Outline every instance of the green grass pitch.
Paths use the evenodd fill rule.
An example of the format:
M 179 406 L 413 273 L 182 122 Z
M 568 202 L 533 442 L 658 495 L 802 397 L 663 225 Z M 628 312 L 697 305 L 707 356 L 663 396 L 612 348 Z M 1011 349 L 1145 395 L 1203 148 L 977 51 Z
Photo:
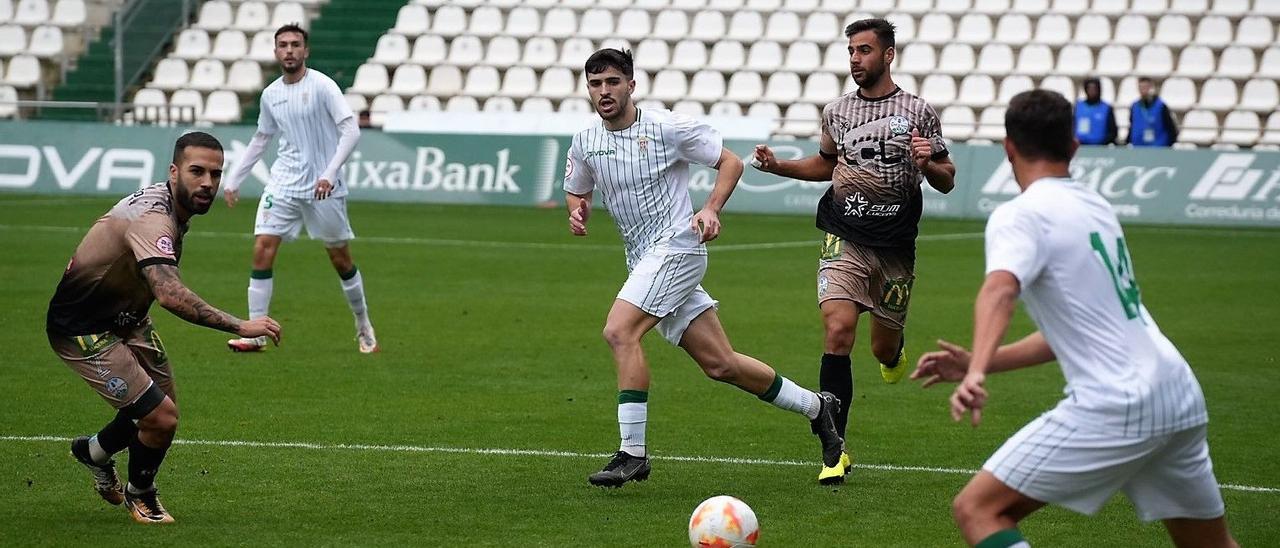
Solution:
M 43 331 L 46 303 L 71 252 L 86 228 L 114 199 L 0 194 L 0 344 L 4 399 L 0 437 L 0 545 L 159 544 L 202 545 L 683 546 L 689 512 L 706 497 L 731 493 L 755 508 L 766 546 L 959 546 L 949 502 L 976 469 L 1003 440 L 1058 399 L 1064 380 L 1053 365 L 996 376 L 988 381 L 992 399 L 980 429 L 952 423 L 946 411 L 947 386 L 923 391 L 916 384 L 884 385 L 864 339 L 854 348 L 855 394 L 849 445 L 859 467 L 839 489 L 817 486 L 818 446 L 805 421 L 703 377 L 690 359 L 652 334 L 645 341 L 653 372 L 648 438 L 655 465 L 651 480 L 616 490 L 593 489 L 585 480 L 617 446 L 614 370 L 600 333 L 605 314 L 625 276 L 621 247 L 609 216 L 598 213 L 585 240 L 569 236 L 563 210 L 355 203 L 349 209 L 359 238 L 353 245 L 383 351 L 373 357 L 357 354 L 351 317 L 320 244 L 305 239 L 282 247 L 271 312 L 284 326 L 283 346 L 258 355 L 233 355 L 223 346 L 228 335 L 186 324 L 156 306 L 151 313 L 173 359 L 182 416 L 178 439 L 158 479 L 164 501 L 178 522 L 170 527 L 140 527 L 93 495 L 87 474 L 68 456 L 66 438 L 94 431 L 111 416 L 110 408 L 49 351 Z M 1280 320 L 1280 231 L 1128 227 L 1128 238 L 1146 305 L 1193 365 L 1208 398 L 1212 456 L 1225 496 L 1232 530 L 1245 546 L 1280 546 L 1280 446 L 1271 420 L 1280 415 L 1280 370 L 1276 360 Z M 810 218 L 726 214 L 704 285 L 721 303 L 721 317 L 736 349 L 759 357 L 805 386 L 816 386 L 822 338 L 813 295 L 818 236 Z M 906 343 L 912 360 L 941 337 L 967 344 L 982 265 L 981 222 L 925 221 Z M 244 315 L 254 202 L 230 210 L 219 201 L 210 214 L 196 219 L 186 242 L 181 272 L 189 285 L 214 305 Z M 1048 546 L 1166 546 L 1161 526 L 1138 523 L 1128 502 L 1117 496 L 1093 519 L 1051 507 L 1029 519 L 1021 527 L 1034 544 Z M 1010 336 L 1026 333 L 1031 325 L 1020 311 Z

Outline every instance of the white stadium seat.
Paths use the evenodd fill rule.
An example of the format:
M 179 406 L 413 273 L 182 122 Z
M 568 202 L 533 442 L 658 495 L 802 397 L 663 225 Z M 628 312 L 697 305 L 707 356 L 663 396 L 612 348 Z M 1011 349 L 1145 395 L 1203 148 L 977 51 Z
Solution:
M 670 48 L 667 42 L 663 40 L 655 40 L 649 39 L 639 43 L 633 52 L 633 59 L 635 66 L 651 70 L 656 70 L 667 67 L 671 60 Z
M 190 79 L 188 83 L 188 87 L 199 91 L 210 91 L 221 89 L 226 84 L 226 72 L 225 67 L 222 62 L 214 59 L 204 59 L 197 62 L 191 70 Z
M 1063 14 L 1070 16 L 1079 16 L 1088 12 L 1088 0 L 1053 0 L 1049 12 Z
M 205 98 L 200 92 L 190 89 L 182 89 L 174 92 L 169 98 L 169 120 L 193 122 L 197 120 L 204 120 L 203 115 L 205 104 Z
M 468 34 L 485 38 L 494 36 L 500 34 L 504 28 L 504 24 L 502 12 L 498 8 L 491 6 L 483 6 L 474 10 L 471 14 L 468 29 Z
M 50 22 L 60 27 L 78 27 L 85 24 L 87 17 L 87 8 L 84 0 L 58 0 L 54 7 L 53 12 Z
M 1041 80 L 1039 87 L 1046 90 L 1055 91 L 1059 93 L 1070 100 L 1077 98 L 1075 85 L 1072 79 L 1068 77 L 1059 75 L 1052 75 Z
M 809 14 L 805 21 L 805 24 L 802 36 L 804 40 L 822 43 L 826 43 L 833 40 L 837 40 L 843 36 L 843 29 L 839 26 L 839 21 L 834 14 L 823 12 L 814 12 Z
M 1267 119 L 1265 130 L 1260 141 L 1264 143 L 1275 145 L 1280 145 L 1280 112 L 1273 112 Z
M 933 0 L 897 0 L 896 6 L 890 6 L 906 13 L 921 15 L 933 11 Z M 864 2 L 863 9 L 874 9 L 874 7 L 870 7 Z
M 749 41 L 759 40 L 764 34 L 764 23 L 760 13 L 756 12 L 740 11 L 733 14 L 727 28 L 727 38 L 732 40 Z
M 782 127 L 782 133 L 798 137 L 808 137 L 816 135 L 819 130 L 821 113 L 816 105 L 805 103 L 798 103 L 787 106 Z
M 1092 0 L 1092 4 L 1090 10 L 1092 12 L 1110 16 L 1120 16 L 1128 9 L 1129 0 Z
M 954 35 L 954 25 L 951 17 L 939 13 L 927 14 L 921 18 L 917 31 L 916 41 L 921 43 L 938 45 L 950 43 Z
M 943 47 L 938 59 L 937 71 L 944 74 L 959 75 L 968 74 L 975 69 L 976 61 L 972 47 L 962 44 L 950 44 Z
M 1205 81 L 1200 87 L 1200 99 L 1196 108 L 1219 111 L 1226 111 L 1236 108 L 1239 101 L 1238 90 L 1235 83 L 1231 79 L 1219 78 L 1212 78 Z
M 593 112 L 593 108 L 588 100 L 583 98 L 573 97 L 561 101 L 557 111 L 563 113 L 578 113 L 585 114 Z
M 1011 11 L 1014 13 L 1023 13 L 1031 15 L 1037 15 L 1045 13 L 1049 10 L 1049 0 L 1013 0 Z
M 1213 0 L 1211 12 L 1215 15 L 1231 17 L 1238 17 L 1243 15 L 1249 11 L 1249 0 Z
M 636 9 L 628 9 L 620 14 L 617 21 L 615 35 L 620 38 L 638 40 L 648 37 L 651 32 L 651 19 L 648 11 Z
M 670 68 L 688 71 L 697 71 L 707 65 L 707 53 L 705 44 L 701 41 L 689 40 L 685 40 L 677 43 L 672 51 L 672 57 L 670 63 Z M 659 66 L 654 68 L 664 68 Z
M 523 6 L 512 9 L 508 14 L 504 34 L 518 38 L 528 38 L 537 35 L 541 27 L 541 20 L 539 12 L 527 6 Z
M 1209 5 L 1209 0 L 1171 0 L 1169 10 L 1170 12 L 1185 15 L 1203 15 L 1208 11 Z
M 1220 142 L 1244 146 L 1252 146 L 1258 141 L 1261 131 L 1261 123 L 1257 113 L 1246 111 L 1233 111 L 1228 113 L 1223 122 L 1222 132 L 1219 138 Z
M 249 47 L 248 58 L 259 63 L 269 63 L 274 61 L 274 31 L 267 30 L 255 33 L 251 39 Z
M 957 26 L 955 38 L 955 42 L 962 44 L 981 45 L 988 43 L 992 40 L 994 33 L 990 17 L 980 14 L 969 14 L 962 17 Z
M 267 7 L 263 2 L 257 1 L 249 1 L 239 4 L 236 13 L 236 17 L 234 27 L 235 29 L 248 32 L 254 32 L 260 30 L 266 30 L 270 25 L 270 13 Z
M 935 53 L 932 46 L 924 44 L 910 44 L 901 49 L 901 57 L 897 62 L 896 70 L 908 74 L 927 74 L 933 72 L 937 64 Z M 845 66 L 848 66 L 849 59 L 846 52 L 845 57 Z
M 135 106 L 134 111 L 135 119 L 148 121 L 153 120 L 159 120 L 164 118 L 163 114 L 167 105 L 167 98 L 164 92 L 158 89 L 152 88 L 144 88 L 139 90 L 134 96 L 132 101 Z
M 1168 9 L 1168 0 L 1135 0 L 1131 6 L 1129 12 L 1135 14 L 1147 16 L 1156 16 L 1165 13 Z
M 903 90 L 914 95 L 918 95 L 919 85 L 914 75 L 894 75 L 894 82 Z M 854 82 L 852 77 L 848 77 L 846 87 L 846 92 L 852 91 L 857 89 L 856 82 Z
M 1237 27 L 1235 45 L 1258 48 L 1268 46 L 1273 42 L 1275 25 L 1272 18 L 1257 16 L 1251 16 L 1241 19 Z
M 537 95 L 554 99 L 569 97 L 573 95 L 578 90 L 577 81 L 574 77 L 573 73 L 567 68 L 550 68 L 543 72 Z
M 541 97 L 531 97 L 521 101 L 520 108 L 520 112 L 529 113 L 549 113 L 554 112 L 554 107 L 549 99 Z
M 366 95 L 377 95 L 385 92 L 389 85 L 389 78 L 387 70 L 383 65 L 370 63 L 366 63 L 358 67 L 353 80 L 353 84 L 349 91 Z
M 458 94 L 462 91 L 463 77 L 459 67 L 449 65 L 433 66 L 425 87 L 425 93 L 439 97 L 450 97 Z M 418 87 L 414 93 L 424 93 L 423 87 Z M 416 73 L 412 77 L 416 79 Z
M 1014 56 L 1011 47 L 1005 44 L 986 44 L 979 53 L 976 69 L 977 73 L 999 76 L 1011 73 L 1015 66 Z
M 801 100 L 808 102 L 819 104 L 824 104 L 833 100 L 841 94 L 841 84 L 839 79 L 836 75 L 825 72 L 817 72 L 809 75 L 805 82 L 805 87 Z
M 427 66 L 432 66 L 438 64 L 444 63 L 448 54 L 448 48 L 444 39 L 442 36 L 431 34 L 419 36 L 414 42 L 413 49 L 411 55 L 410 62 Z
M 1002 140 L 1005 136 L 1004 120 L 1006 108 L 998 106 L 984 108 L 978 119 L 974 137 L 996 141 Z
M 586 61 L 596 50 L 594 44 L 589 40 L 582 38 L 571 38 L 563 41 L 561 53 L 557 65 L 569 68 L 581 69 Z
M 209 56 L 210 52 L 210 42 L 208 34 L 204 30 L 191 28 L 184 30 L 179 34 L 173 56 L 181 59 L 196 60 Z
M 1149 21 L 1146 17 L 1137 15 L 1125 15 L 1118 20 L 1115 27 L 1113 41 L 1118 44 L 1132 46 L 1140 46 L 1151 41 L 1151 29 Z
M 895 40 L 899 45 L 914 42 L 916 41 L 916 20 L 910 15 L 905 13 L 895 12 L 884 17 L 895 25 Z M 870 16 L 868 14 L 853 14 L 846 19 L 845 26 L 853 20 L 862 19 Z M 843 27 L 841 27 L 841 35 L 843 35 Z
M 1034 41 L 1038 43 L 1047 44 L 1053 46 L 1060 46 L 1069 42 L 1072 37 L 1072 32 L 1070 23 L 1066 16 L 1058 14 L 1047 14 L 1039 17 L 1037 21 Z
M 975 0 L 972 7 L 973 12 L 986 15 L 998 16 L 1008 12 L 1011 7 L 1011 0 Z
M 446 61 L 446 63 L 462 67 L 479 63 L 484 57 L 484 46 L 479 37 L 469 35 L 457 36 L 452 40 L 449 46 L 449 51 Z
M 27 49 L 28 53 L 40 58 L 52 58 L 63 54 L 64 45 L 62 29 L 59 27 L 48 25 L 42 25 L 34 29 L 31 33 L 30 38 L 30 42 Z
M 185 61 L 175 58 L 166 58 L 160 60 L 156 66 L 150 86 L 158 89 L 170 91 L 186 87 L 189 79 L 189 67 Z
M 1104 16 L 1093 14 L 1082 15 L 1076 22 L 1074 38 L 1075 43 L 1091 46 L 1103 46 L 1111 41 L 1111 31 L 1112 27 L 1109 19 Z
M 247 94 L 259 91 L 263 88 L 264 82 L 262 69 L 260 65 L 253 60 L 241 59 L 233 63 L 227 71 L 226 87 L 234 91 Z
M 697 40 L 708 41 L 715 41 L 725 38 L 727 33 L 725 16 L 721 12 L 715 11 L 702 11 L 694 15 L 689 31 L 689 37 Z M 683 35 L 675 38 L 682 39 Z
M 1178 141 L 1200 145 L 1211 145 L 1218 137 L 1218 121 L 1213 112 L 1202 110 L 1192 110 L 1185 114 L 1181 122 Z
M 1270 112 L 1280 108 L 1280 87 L 1274 79 L 1253 79 L 1245 83 L 1241 96 L 1241 102 L 1238 108 L 1260 112 Z
M 1157 21 L 1153 43 L 1171 46 L 1178 46 L 1185 45 L 1191 41 L 1192 35 L 1192 26 L 1190 21 L 1185 15 L 1165 15 Z
M 1280 46 L 1274 46 L 1264 50 L 1258 65 L 1258 71 L 1257 76 L 1259 77 L 1280 79 Z
M 375 51 L 371 62 L 374 62 L 390 66 L 395 66 L 408 61 L 411 51 L 411 47 L 408 40 L 405 36 L 398 34 L 385 34 L 378 39 L 375 47 Z
M 700 117 L 705 115 L 705 113 L 701 103 L 697 101 L 687 100 L 682 101 L 677 101 L 672 105 L 671 110 L 676 113 L 691 117 Z
M 1205 46 L 1190 45 L 1181 50 L 1177 64 L 1176 75 L 1199 79 L 1207 77 L 1213 73 L 1216 59 L 1212 50 Z
M 36 86 L 41 76 L 41 70 L 38 58 L 30 55 L 18 55 L 9 59 L 7 71 L 3 82 L 18 89 L 28 89 Z
M 483 63 L 486 65 L 498 67 L 508 67 L 518 65 L 521 51 L 519 42 L 513 37 L 507 36 L 498 36 L 491 39 L 488 45 Z
M 956 100 L 957 91 L 954 79 L 949 76 L 934 74 L 924 78 L 920 85 L 920 96 L 936 108 L 948 106 Z
M 532 68 L 523 66 L 515 66 L 506 70 L 501 88 L 499 94 L 505 96 L 517 98 L 521 98 L 533 95 L 536 92 L 538 83 L 536 74 Z
M 370 115 L 370 120 L 373 125 L 379 127 L 383 126 L 387 117 L 391 114 L 400 112 L 404 110 L 404 102 L 400 96 L 388 94 L 375 96 L 369 105 Z
M 421 65 L 405 64 L 396 68 L 392 77 L 388 92 L 404 97 L 410 97 L 424 92 L 427 86 L 427 77 L 426 70 Z M 439 66 L 433 68 L 433 74 L 438 71 L 447 73 L 449 69 L 457 70 L 456 67 L 446 66 Z M 450 95 L 459 91 L 453 88 L 452 93 L 441 93 L 445 95 Z
M 689 84 L 688 98 L 699 101 L 712 102 L 724 97 L 726 90 L 725 80 L 723 75 L 720 71 L 703 70 L 694 74 Z
M 304 7 L 300 4 L 296 2 L 282 2 L 276 4 L 272 12 L 272 17 L 267 29 L 272 30 L 276 29 L 287 24 L 296 24 L 301 27 L 305 28 L 309 28 L 309 22 Z
M 1189 79 L 1180 77 L 1174 77 L 1166 79 L 1160 86 L 1159 92 L 1162 99 L 1171 109 L 1179 111 L 1190 108 L 1196 103 L 1197 89 L 1194 82 Z
M 1032 41 L 1032 23 L 1026 15 L 1020 14 L 1007 14 L 1001 16 L 997 23 L 995 33 L 994 42 L 1020 46 Z
M 482 108 L 482 112 L 514 112 L 518 111 L 517 105 L 513 99 L 509 97 L 490 97 L 484 101 Z
M 241 112 L 239 99 L 235 92 L 227 90 L 212 91 L 208 96 L 206 105 L 203 112 L 203 120 L 214 123 L 229 123 L 239 121 L 241 117 Z
M 803 89 L 801 81 L 798 75 L 792 72 L 774 72 L 769 76 L 765 90 L 764 100 L 781 103 L 789 103 L 797 101 L 801 96 Z
M 464 33 L 466 29 L 467 21 L 466 15 L 462 8 L 455 6 L 444 6 L 435 11 L 431 29 L 434 34 L 440 35 L 446 37 L 451 37 L 460 35 Z
M 744 71 L 732 73 L 727 88 L 726 99 L 737 102 L 748 103 L 759 100 L 763 94 L 764 88 L 763 82 L 759 74 L 755 72 Z
M 1200 19 L 1198 24 L 1194 41 L 1198 44 L 1216 48 L 1228 46 L 1232 41 L 1234 36 L 1232 23 L 1226 17 L 1218 16 L 1208 16 Z
M 600 39 L 609 37 L 614 34 L 614 22 L 612 13 L 606 10 L 600 9 L 591 9 L 584 12 L 579 21 L 579 27 L 576 36 L 585 38 Z
M 730 117 L 742 117 L 744 114 L 741 107 L 738 103 L 725 101 L 721 101 L 713 104 L 707 109 L 710 116 Z
M 748 52 L 746 68 L 750 70 L 765 71 L 770 71 L 775 70 L 783 63 L 783 54 L 780 45 L 775 42 L 761 41 L 753 44 Z
M 972 6 L 972 0 L 948 0 L 944 1 L 939 1 L 934 8 L 938 12 L 954 16 L 968 12 Z
M 947 138 L 961 140 L 967 140 L 973 136 L 977 121 L 971 108 L 963 106 L 948 106 L 941 111 L 940 118 L 942 135 Z
M 821 69 L 822 53 L 818 45 L 812 42 L 794 42 L 787 49 L 784 65 L 787 69 L 795 72 L 807 74 Z
M 211 0 L 201 5 L 199 16 L 196 24 L 196 28 L 212 31 L 217 31 L 233 27 L 234 17 L 234 13 L 230 3 L 223 0 Z
M 745 65 L 746 55 L 745 50 L 741 42 L 734 41 L 722 41 L 716 43 L 712 48 L 709 57 L 708 68 L 715 70 L 728 71 L 735 70 Z M 847 56 L 845 56 L 846 61 L 844 66 L 847 66 Z M 833 48 L 839 44 L 833 44 Z M 844 47 L 839 47 L 843 51 Z
M 655 76 L 653 80 L 651 89 L 648 97 L 655 99 L 666 101 L 674 101 L 684 98 L 688 93 L 688 85 L 683 72 L 675 70 L 661 70 Z
M 683 11 L 673 10 L 665 10 L 658 13 L 655 19 L 653 30 L 653 38 L 668 40 L 676 40 L 683 39 L 689 32 L 688 16 Z
M 1021 75 L 1007 76 L 1001 80 L 996 102 L 999 105 L 1007 105 L 1009 101 L 1014 96 L 1021 92 L 1030 90 L 1035 88 L 1034 82 L 1029 77 Z
M 1034 75 L 1042 75 L 1051 72 L 1054 66 L 1054 60 L 1052 52 L 1048 46 L 1041 44 L 1031 44 L 1023 47 L 1019 52 L 1015 72 L 1019 74 Z
M 1094 70 L 1094 61 L 1092 51 L 1089 47 L 1072 43 L 1059 49 L 1055 73 L 1077 77 L 1081 77 L 1092 74 Z
M 1121 79 L 1116 91 L 1115 104 L 1116 108 L 1132 105 L 1139 97 L 1137 86 L 1137 77 L 1133 76 L 1128 76 Z
M 751 118 L 774 121 L 779 120 L 782 116 L 781 110 L 777 104 L 766 102 L 756 102 L 751 104 L 748 108 L 746 115 Z
M 567 38 L 573 36 L 578 30 L 576 13 L 572 10 L 567 8 L 559 7 L 547 11 L 543 20 L 542 35 L 554 38 L 561 39 Z
M 544 37 L 530 38 L 525 44 L 522 56 L 521 64 L 537 69 L 546 68 L 554 65 L 558 59 L 558 49 L 555 43 L 552 39 Z
M 409 36 L 416 36 L 427 32 L 430 27 L 430 17 L 425 6 L 413 4 L 408 4 L 399 9 L 395 25 L 390 31 Z
M 1172 53 L 1168 47 L 1159 45 L 1148 45 L 1142 47 L 1138 52 L 1136 61 L 1134 65 L 1136 70 L 1141 70 L 1145 74 L 1153 74 L 1157 75 L 1173 73 L 1173 57 Z
M 990 76 L 982 75 L 968 75 L 962 79 L 958 93 L 956 104 L 965 106 L 978 107 L 984 107 L 995 102 L 996 98 L 996 86 L 994 81 Z
M 212 45 L 211 56 L 216 59 L 224 61 L 234 61 L 242 59 L 248 55 L 249 43 L 245 33 L 238 30 L 223 30 L 217 34 Z
M 1097 58 L 1095 66 L 1095 73 L 1106 76 L 1124 76 L 1133 73 L 1133 55 L 1129 47 L 1117 45 L 1108 45 L 1101 49 Z
M 792 12 L 784 12 L 772 13 L 767 22 L 764 38 L 767 40 L 771 40 L 783 43 L 789 43 L 800 38 L 801 32 L 801 21 L 798 15 Z
M 485 66 L 476 66 L 470 68 L 467 72 L 463 92 L 466 95 L 474 97 L 490 97 L 499 93 L 501 84 L 501 78 L 496 68 Z

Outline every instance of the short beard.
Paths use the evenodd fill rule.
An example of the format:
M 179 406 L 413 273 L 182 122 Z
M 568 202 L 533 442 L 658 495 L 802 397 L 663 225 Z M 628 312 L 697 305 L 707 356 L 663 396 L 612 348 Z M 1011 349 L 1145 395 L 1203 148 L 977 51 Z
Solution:
M 879 84 L 886 72 L 883 67 L 878 71 L 874 72 L 868 71 L 865 73 L 863 81 L 858 81 L 855 77 L 855 83 L 862 89 L 872 88 Z
M 188 190 L 188 188 L 184 183 L 179 175 L 179 180 L 176 182 L 175 187 L 176 198 L 183 208 L 193 215 L 202 215 L 207 213 L 210 209 L 212 205 L 212 199 L 209 200 L 208 205 L 202 207 L 196 204 L 194 200 L 194 194 Z
M 281 67 L 283 72 L 287 73 L 292 75 L 297 73 L 304 68 L 305 65 L 300 62 L 291 69 L 283 63 L 281 63 Z

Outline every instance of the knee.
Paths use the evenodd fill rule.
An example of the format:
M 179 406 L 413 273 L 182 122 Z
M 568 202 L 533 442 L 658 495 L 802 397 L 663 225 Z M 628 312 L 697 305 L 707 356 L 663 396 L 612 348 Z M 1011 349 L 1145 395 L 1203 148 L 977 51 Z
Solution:
M 964 530 L 966 525 L 971 521 L 976 514 L 976 508 L 971 499 L 962 492 L 953 499 L 951 506 L 952 516 L 954 521 L 961 530 Z
M 896 359 L 899 352 L 899 340 L 888 341 L 884 340 L 873 340 L 871 345 L 873 354 L 881 363 L 889 363 Z
M 851 351 L 853 344 L 855 328 L 855 323 L 834 319 L 829 319 L 825 323 L 825 331 L 826 346 L 829 353 L 846 354 Z
M 701 356 L 697 361 L 704 374 L 710 379 L 721 382 L 732 383 L 737 377 L 737 370 L 735 361 L 731 355 L 724 355 L 719 354 L 712 356 Z
M 617 349 L 632 345 L 638 345 L 640 341 L 639 336 L 633 334 L 631 330 L 612 324 L 606 324 L 602 334 L 603 338 L 612 349 Z
M 179 420 L 179 415 L 176 405 L 170 400 L 166 399 L 164 403 L 159 406 L 140 421 L 138 423 L 138 428 L 149 433 L 168 437 L 172 437 L 176 432 Z

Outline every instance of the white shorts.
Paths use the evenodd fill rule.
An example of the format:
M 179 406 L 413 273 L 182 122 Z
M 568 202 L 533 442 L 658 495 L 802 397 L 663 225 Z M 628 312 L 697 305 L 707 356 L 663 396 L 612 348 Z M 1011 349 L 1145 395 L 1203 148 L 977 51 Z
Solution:
M 259 202 L 255 224 L 255 235 L 273 235 L 281 237 L 283 241 L 291 241 L 297 238 L 304 224 L 310 238 L 324 242 L 326 247 L 340 247 L 355 238 L 347 216 L 345 197 L 329 198 L 322 200 L 295 198 L 275 195 L 269 192 L 264 192 Z
M 645 312 L 661 319 L 656 327 L 660 334 L 673 345 L 679 345 L 685 331 L 690 323 L 704 311 L 719 304 L 699 285 L 707 269 L 707 256 L 687 253 L 665 251 L 651 251 L 638 261 L 616 297 L 632 304 Z
M 1123 490 L 1134 505 L 1139 518 L 1144 521 L 1178 518 L 1213 519 L 1224 515 L 1224 503 L 1213 471 L 1206 438 L 1206 426 L 1202 425 L 1167 434 L 1141 437 L 1121 437 L 1071 425 L 1051 410 L 1025 426 L 996 451 L 982 467 L 1010 488 L 1039 501 L 1056 504 L 1077 512 L 1092 515 L 1118 490 Z

